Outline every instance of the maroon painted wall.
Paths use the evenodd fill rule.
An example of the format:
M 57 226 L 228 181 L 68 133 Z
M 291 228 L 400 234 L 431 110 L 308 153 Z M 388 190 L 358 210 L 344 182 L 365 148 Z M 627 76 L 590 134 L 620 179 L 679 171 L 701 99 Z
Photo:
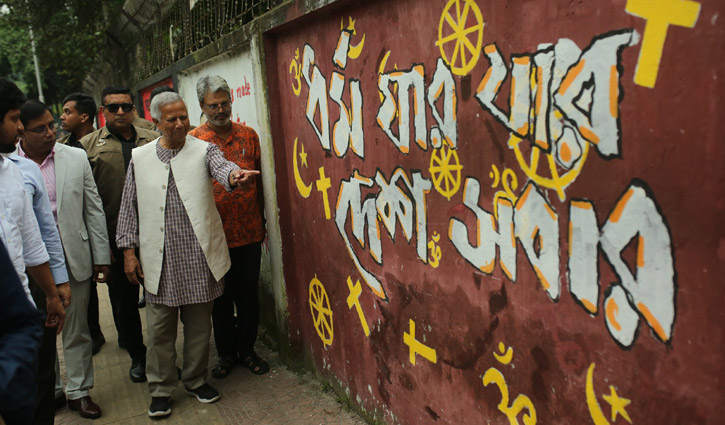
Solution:
M 337 3 L 305 17 L 299 3 L 291 9 L 286 25 L 264 35 L 292 348 L 311 357 L 318 372 L 341 388 L 368 413 L 389 423 L 715 424 L 722 421 L 723 283 L 723 150 L 719 122 L 723 117 L 723 2 L 660 0 L 563 1 L 400 0 Z

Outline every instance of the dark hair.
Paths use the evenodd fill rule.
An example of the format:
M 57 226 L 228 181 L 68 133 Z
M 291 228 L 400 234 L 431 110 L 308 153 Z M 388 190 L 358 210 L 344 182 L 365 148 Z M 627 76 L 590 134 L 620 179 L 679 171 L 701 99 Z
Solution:
M 0 120 L 4 121 L 6 115 L 11 110 L 20 108 L 26 100 L 26 98 L 22 91 L 11 81 L 10 81 L 0 77 Z
M 175 90 L 171 87 L 165 85 L 161 85 L 161 86 L 156 87 L 151 91 L 150 95 L 149 102 L 157 95 L 164 92 L 175 92 Z
M 43 115 L 46 111 L 50 111 L 50 108 L 45 104 L 39 101 L 35 100 L 29 100 L 24 103 L 20 109 L 21 112 L 20 119 L 23 125 L 27 126 L 29 121 L 37 118 Z
M 75 108 L 79 113 L 84 114 L 88 114 L 92 121 L 97 111 L 97 107 L 94 99 L 90 96 L 83 93 L 76 92 L 68 95 L 64 98 L 63 103 L 64 104 L 70 101 L 75 101 Z
M 106 96 L 114 94 L 122 94 L 129 95 L 131 99 L 131 103 L 133 103 L 133 96 L 131 92 L 127 87 L 117 86 L 110 86 L 103 89 L 101 98 L 102 102 L 102 105 L 105 105 L 105 100 Z

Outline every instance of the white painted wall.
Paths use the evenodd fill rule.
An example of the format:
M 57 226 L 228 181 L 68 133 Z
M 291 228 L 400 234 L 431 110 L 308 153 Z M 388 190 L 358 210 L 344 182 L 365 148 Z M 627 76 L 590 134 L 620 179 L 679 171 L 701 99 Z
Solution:
M 191 123 L 194 127 L 200 125 L 202 111 L 199 104 L 196 92 L 196 82 L 204 75 L 219 75 L 227 81 L 232 91 L 233 98 L 232 107 L 232 121 L 242 123 L 253 128 L 259 132 L 259 128 L 256 97 L 263 92 L 257 90 L 260 85 L 254 75 L 251 57 L 249 49 L 245 49 L 242 53 L 231 57 L 223 55 L 216 59 L 206 62 L 187 71 L 178 73 L 178 92 L 184 99 L 187 105 Z

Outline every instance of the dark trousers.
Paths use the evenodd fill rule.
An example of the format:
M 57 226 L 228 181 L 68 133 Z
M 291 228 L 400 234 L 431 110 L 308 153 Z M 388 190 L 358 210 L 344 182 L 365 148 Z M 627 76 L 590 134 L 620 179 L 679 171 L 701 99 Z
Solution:
M 115 258 L 111 265 L 111 274 L 108 286 L 114 320 L 119 333 L 119 340 L 123 341 L 132 360 L 145 363 L 146 353 L 146 347 L 143 342 L 142 326 L 138 310 L 138 302 L 139 286 L 128 281 L 124 271 L 124 258 L 122 250 L 112 247 L 112 253 Z
M 90 332 L 92 338 L 98 338 L 102 332 L 100 327 L 99 318 L 99 311 L 97 289 L 97 285 L 95 281 L 91 280 L 89 284 L 90 288 L 89 300 L 87 312 L 87 317 L 88 325 Z
M 51 425 L 54 423 L 55 409 L 54 403 L 55 393 L 55 367 L 56 345 L 56 327 L 49 328 L 44 327 L 43 335 L 40 348 L 38 354 L 38 374 L 37 378 L 38 386 L 38 396 L 36 401 L 34 418 L 32 423 L 36 425 Z M 31 294 L 38 309 L 46 315 L 46 295 L 36 282 L 28 275 Z
M 259 306 L 258 291 L 261 255 L 261 242 L 230 249 L 231 267 L 225 276 L 225 287 L 223 295 L 215 300 L 212 315 L 216 348 L 219 355 L 232 355 L 236 352 L 243 358 L 253 351 L 258 332 L 259 318 Z M 235 305 L 237 314 L 235 318 L 234 311 Z

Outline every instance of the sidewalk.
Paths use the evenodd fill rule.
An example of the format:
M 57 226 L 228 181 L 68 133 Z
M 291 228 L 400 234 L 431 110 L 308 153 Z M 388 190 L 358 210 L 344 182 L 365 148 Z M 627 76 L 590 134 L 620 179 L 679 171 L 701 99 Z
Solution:
M 106 285 L 99 284 L 98 288 L 101 316 L 100 322 L 107 342 L 93 359 L 95 370 L 95 385 L 89 394 L 103 411 L 103 416 L 97 420 L 84 419 L 66 406 L 56 411 L 56 424 L 157 424 L 161 423 L 202 425 L 211 424 L 326 424 L 365 425 L 364 421 L 337 402 L 333 394 L 322 391 L 322 385 L 309 373 L 301 375 L 287 370 L 281 363 L 277 354 L 258 342 L 256 352 L 270 364 L 271 371 L 264 375 L 258 376 L 238 364 L 227 378 L 220 380 L 209 377 L 209 383 L 220 391 L 222 398 L 214 404 L 203 404 L 185 393 L 181 383 L 172 397 L 172 415 L 165 419 L 153 420 L 147 416 L 150 399 L 146 383 L 133 383 L 128 376 L 130 360 L 126 351 L 117 346 L 117 335 L 112 318 Z M 179 332 L 177 343 L 177 365 L 181 365 L 183 334 Z M 216 352 L 212 340 L 209 370 L 216 360 Z M 62 350 L 59 350 L 61 374 L 65 380 L 65 368 Z M 145 309 L 141 309 L 140 313 L 145 332 Z

